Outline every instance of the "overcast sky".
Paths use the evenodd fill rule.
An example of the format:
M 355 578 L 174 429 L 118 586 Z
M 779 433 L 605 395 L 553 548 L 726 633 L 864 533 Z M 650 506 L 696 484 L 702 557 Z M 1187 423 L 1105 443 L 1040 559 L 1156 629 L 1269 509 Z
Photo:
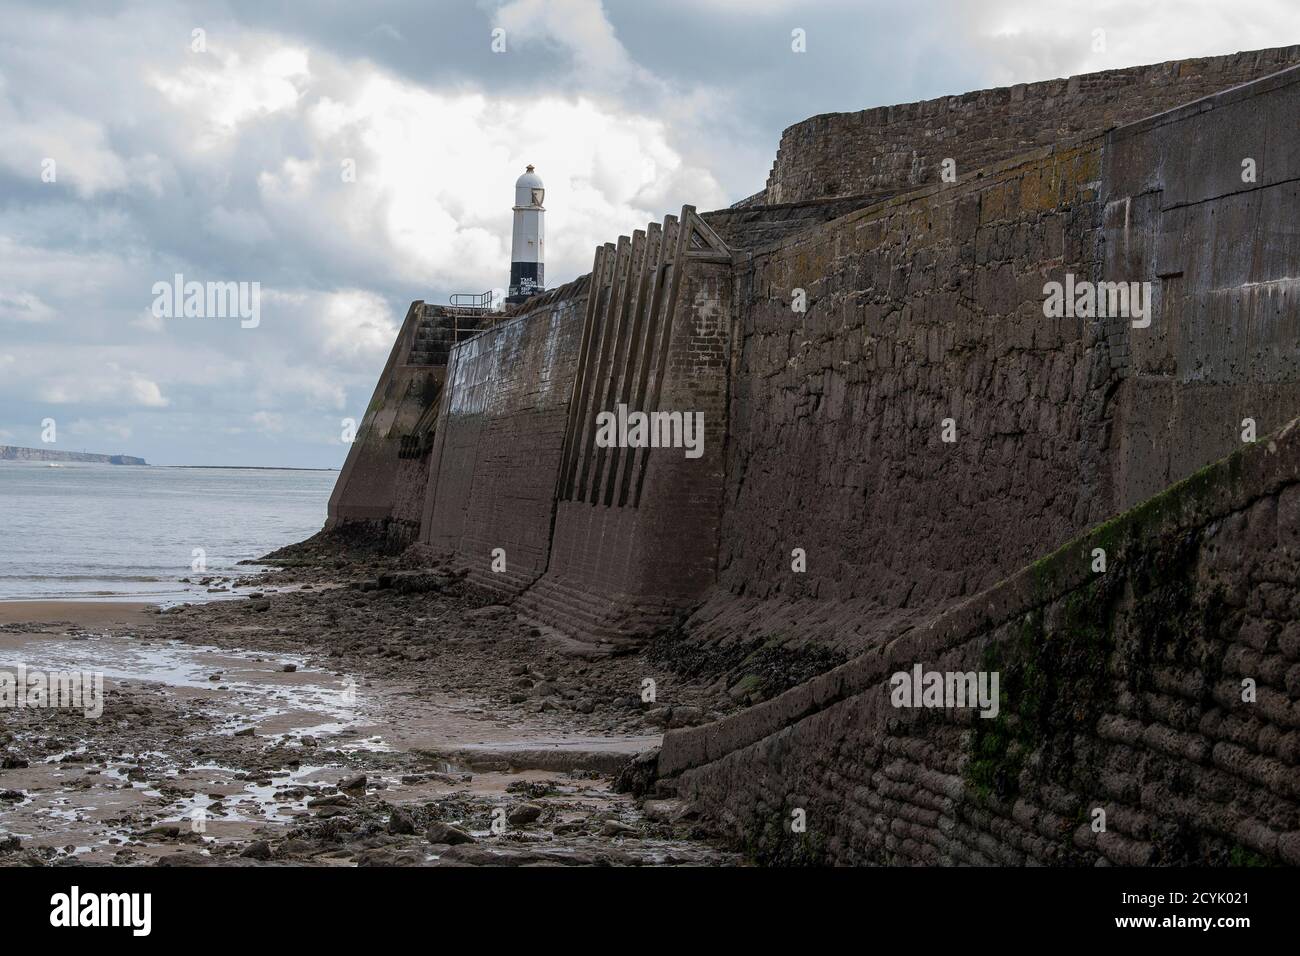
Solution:
M 590 269 L 593 248 L 689 202 L 703 210 L 728 205 L 762 188 L 783 128 L 815 113 L 851 110 L 1087 71 L 1300 43 L 1300 4 L 1292 0 L 971 0 L 812 3 L 807 0 L 606 0 L 244 2 L 0 0 L 0 443 L 42 447 L 42 420 L 55 419 L 59 449 L 137 454 L 159 464 L 341 465 L 341 419 L 361 418 L 409 301 L 503 286 L 508 278 L 512 183 L 533 162 L 547 185 L 547 285 L 559 285 Z M 260 323 L 252 329 L 236 318 L 170 318 L 154 315 L 154 286 L 180 273 L 187 281 L 261 283 Z M 791 30 L 805 30 L 807 53 L 791 52 Z M 491 49 L 497 28 L 504 30 L 505 52 Z

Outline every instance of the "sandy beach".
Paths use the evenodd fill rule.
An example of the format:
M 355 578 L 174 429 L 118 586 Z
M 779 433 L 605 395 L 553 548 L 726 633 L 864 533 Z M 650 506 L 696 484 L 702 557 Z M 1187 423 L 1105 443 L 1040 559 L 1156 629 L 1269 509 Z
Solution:
M 84 672 L 103 678 L 103 713 L 96 720 L 72 708 L 8 708 L 0 735 L 0 864 L 266 864 L 359 865 L 692 864 L 736 860 L 713 845 L 673 800 L 639 800 L 612 787 L 613 778 L 639 753 L 657 746 L 664 726 L 704 721 L 734 706 L 719 688 L 691 684 L 643 655 L 589 659 L 575 657 L 564 639 L 533 625 L 462 582 L 453 569 L 412 569 L 387 558 L 369 557 L 338 569 L 336 560 L 304 561 L 242 585 L 243 598 L 167 609 L 137 602 L 43 601 L 0 603 L 0 671 Z M 656 681 L 657 700 L 641 701 L 642 680 Z
M 153 618 L 155 611 L 154 606 L 147 603 L 135 602 L 49 600 L 0 602 L 0 625 L 19 623 L 38 623 L 47 624 L 61 622 L 79 626 L 116 625 L 138 624 Z

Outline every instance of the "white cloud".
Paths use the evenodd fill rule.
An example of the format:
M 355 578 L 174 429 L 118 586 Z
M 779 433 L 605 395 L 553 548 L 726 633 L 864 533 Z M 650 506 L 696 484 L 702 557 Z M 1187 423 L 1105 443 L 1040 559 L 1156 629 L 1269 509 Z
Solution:
M 91 197 L 100 192 L 121 188 L 129 182 L 128 165 L 109 145 L 105 127 L 96 120 L 83 117 L 46 103 L 21 108 L 8 94 L 12 91 L 11 83 L 0 84 L 0 128 L 5 132 L 0 138 L 0 165 L 24 180 L 56 190 L 61 183 L 70 184 L 81 197 Z M 47 180 L 52 172 L 53 182 Z
M 115 363 L 110 363 L 97 372 L 82 370 L 56 371 L 35 381 L 35 395 L 39 400 L 56 404 L 100 404 L 160 408 L 170 404 L 157 383 L 137 372 L 124 370 Z
M 285 431 L 284 418 L 282 414 L 260 410 L 249 417 L 259 431 L 268 434 L 277 434 Z
M 152 309 L 144 309 L 129 323 L 131 327 L 152 333 L 159 333 L 165 330 L 164 318 L 154 314 Z
M 272 230 L 266 220 L 259 212 L 241 209 L 232 210 L 218 204 L 205 219 L 206 228 L 215 236 L 235 243 L 248 244 L 270 240 L 273 236 Z
M 129 423 L 122 421 L 77 419 L 70 423 L 67 428 L 68 432 L 74 435 L 83 436 L 89 435 L 110 437 L 122 441 L 132 438 L 133 430 Z
M 374 292 L 354 289 L 329 294 L 319 312 L 322 345 L 329 357 L 349 362 L 359 357 L 372 358 L 386 356 L 391 350 L 399 327 L 386 301 Z
M 35 323 L 49 321 L 55 317 L 56 312 L 34 294 L 29 292 L 0 290 L 0 321 L 27 322 Z
M 327 255 L 372 260 L 377 277 L 477 292 L 503 284 L 508 274 L 513 183 L 528 162 L 535 164 L 547 185 L 547 275 L 564 281 L 588 270 L 595 247 L 691 201 L 705 209 L 726 202 L 722 188 L 707 170 L 687 164 L 672 145 L 664 122 L 587 98 L 552 96 L 490 99 L 473 91 L 434 92 L 372 70 L 349 88 L 340 87 L 308 109 L 307 120 L 313 139 L 313 160 L 291 157 L 259 179 L 263 203 L 277 223 L 295 232 L 294 241 L 315 246 Z M 342 182 L 340 160 L 355 159 L 357 182 Z M 473 136 L 447 135 L 455 130 L 473 130 Z
M 246 51 L 210 46 L 207 53 L 191 53 L 191 63 L 175 73 L 154 72 L 150 81 L 177 110 L 177 115 L 189 118 L 200 131 L 198 142 L 203 149 L 215 145 L 236 133 L 240 125 L 252 119 L 295 109 L 310 79 L 307 50 L 277 45 L 273 39 L 244 34 L 230 37 L 231 42 L 245 42 L 250 49 Z
M 0 319 L 30 322 L 45 322 L 58 316 L 64 304 L 74 303 L 84 309 L 85 303 L 98 301 L 106 289 L 121 277 L 124 262 L 117 254 L 97 250 L 49 248 L 45 245 L 23 242 L 0 232 Z
M 651 81 L 651 75 L 636 65 L 618 39 L 600 0 L 513 0 L 497 10 L 495 23 L 506 30 L 507 54 L 513 46 L 524 48 L 537 43 L 546 43 L 564 49 L 571 57 L 574 70 L 596 88 L 619 86 L 634 80 Z
M 253 400 L 261 404 L 288 405 L 316 410 L 325 409 L 340 410 L 346 407 L 347 390 L 343 381 L 331 371 L 316 365 L 292 365 L 281 356 L 266 358 L 258 365 L 255 377 L 257 383 L 252 394 Z
M 1300 40 L 1300 11 L 1291 0 L 1265 0 L 1252 4 L 1247 16 L 1238 3 L 1215 0 L 1166 0 L 1158 5 L 1129 0 L 989 0 L 976 7 L 956 4 L 953 11 L 978 47 L 981 43 L 987 52 L 989 82 L 1002 85 L 1186 58 L 1208 56 L 1289 44 Z

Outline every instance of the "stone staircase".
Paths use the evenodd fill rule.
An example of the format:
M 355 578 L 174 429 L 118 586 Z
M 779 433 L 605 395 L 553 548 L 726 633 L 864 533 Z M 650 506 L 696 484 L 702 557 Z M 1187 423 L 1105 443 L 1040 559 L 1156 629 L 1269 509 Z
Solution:
M 495 572 L 481 566 L 474 566 L 468 573 L 466 580 L 471 584 L 498 595 L 503 601 L 514 597 L 527 588 L 537 579 L 536 571 L 518 571 L 511 569 L 499 572 Z
M 658 606 L 648 605 L 642 600 L 633 600 L 624 595 L 596 596 L 589 589 L 573 586 L 553 576 L 548 576 L 520 594 L 513 604 L 520 615 L 547 621 L 562 621 L 567 633 L 609 648 L 634 648 L 658 628 L 670 623 L 680 616 L 679 608 L 673 604 Z
M 431 305 L 425 303 L 423 315 L 417 324 L 406 364 L 415 365 L 445 366 L 451 348 L 456 344 L 489 327 L 498 318 L 499 314 L 479 309 Z

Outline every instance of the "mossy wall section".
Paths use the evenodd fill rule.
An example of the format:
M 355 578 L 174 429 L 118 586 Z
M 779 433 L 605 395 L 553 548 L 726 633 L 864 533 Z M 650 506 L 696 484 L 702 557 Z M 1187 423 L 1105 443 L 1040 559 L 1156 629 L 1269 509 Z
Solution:
M 1292 426 L 1197 474 L 921 628 L 755 708 L 716 724 L 667 734 L 659 772 L 678 778 L 680 791 L 738 843 L 764 862 L 878 864 L 1237 865 L 1248 862 L 1300 865 L 1300 505 L 1300 427 Z M 893 707 L 888 678 L 917 664 L 931 671 L 998 671 L 1001 713 L 989 720 L 970 710 Z M 806 813 L 807 832 L 791 832 L 794 810 Z M 1094 571 L 1097 548 L 1106 550 L 1106 571 Z

